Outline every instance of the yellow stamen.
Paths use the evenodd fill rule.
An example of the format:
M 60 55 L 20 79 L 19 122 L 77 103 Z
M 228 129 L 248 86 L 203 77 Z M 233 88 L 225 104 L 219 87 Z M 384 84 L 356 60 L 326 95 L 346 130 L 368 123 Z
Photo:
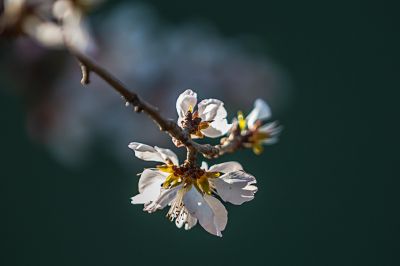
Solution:
M 182 182 L 181 178 L 180 177 L 175 175 L 176 174 L 170 174 L 166 179 L 162 185 L 164 189 L 166 189 L 174 187 Z
M 216 178 L 220 176 L 221 174 L 218 172 L 207 172 L 204 174 L 208 177 L 206 178 Z
M 209 195 L 211 194 L 211 191 L 209 183 L 207 176 L 208 175 L 203 175 L 198 179 L 196 180 L 197 184 L 197 186 L 201 191 L 202 192 Z
M 191 113 L 193 113 L 193 107 L 194 106 L 190 105 L 188 111 Z
M 162 172 L 168 173 L 172 173 L 170 174 L 174 173 L 173 166 L 174 165 L 159 165 L 155 167 Z
M 238 111 L 238 116 L 237 114 L 238 119 L 239 127 L 241 130 L 245 130 L 246 126 L 246 120 L 244 118 L 242 111 Z
M 205 172 L 200 178 L 196 179 L 195 187 L 201 192 L 205 194 L 211 195 L 212 191 L 212 188 L 210 187 L 209 178 L 216 178 L 220 176 L 221 174 L 218 172 Z

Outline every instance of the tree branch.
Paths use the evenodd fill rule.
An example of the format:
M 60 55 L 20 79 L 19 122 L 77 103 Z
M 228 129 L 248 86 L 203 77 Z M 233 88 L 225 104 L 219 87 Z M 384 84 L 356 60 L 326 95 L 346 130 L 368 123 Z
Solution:
M 172 137 L 176 139 L 185 146 L 202 154 L 208 158 L 214 158 L 228 152 L 232 152 L 231 145 L 222 145 L 213 146 L 209 144 L 198 144 L 190 138 L 189 134 L 179 127 L 173 120 L 164 118 L 160 113 L 158 109 L 139 97 L 136 93 L 131 91 L 120 81 L 105 69 L 88 57 L 77 51 L 68 47 L 70 53 L 77 58 L 81 66 L 82 74 L 82 84 L 87 84 L 90 71 L 95 73 L 106 82 L 124 98 L 127 103 L 131 104 L 136 112 L 144 112 L 158 125 L 161 131 L 165 131 Z

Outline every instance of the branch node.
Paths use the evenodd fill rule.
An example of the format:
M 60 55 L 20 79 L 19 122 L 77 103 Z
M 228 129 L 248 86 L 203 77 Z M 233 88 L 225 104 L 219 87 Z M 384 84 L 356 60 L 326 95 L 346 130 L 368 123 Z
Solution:
M 136 105 L 135 107 L 134 105 L 134 111 L 138 113 L 142 112 L 143 110 L 140 106 Z
M 80 65 L 82 74 L 81 84 L 84 85 L 88 85 L 90 82 L 90 70 L 86 65 L 81 62 L 80 61 Z

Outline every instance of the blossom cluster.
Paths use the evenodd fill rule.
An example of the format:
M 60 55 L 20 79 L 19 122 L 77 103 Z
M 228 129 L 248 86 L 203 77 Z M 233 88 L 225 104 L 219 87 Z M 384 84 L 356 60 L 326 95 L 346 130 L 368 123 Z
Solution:
M 236 205 L 240 205 L 253 199 L 258 189 L 256 185 L 256 179 L 253 175 L 246 173 L 240 163 L 232 161 L 214 165 L 209 168 L 205 161 L 198 165 L 195 159 L 187 159 L 180 164 L 177 156 L 173 151 L 136 142 L 131 142 L 128 147 L 134 151 L 137 158 L 147 161 L 152 161 L 160 163 L 153 168 L 146 169 L 141 173 L 138 187 L 140 192 L 131 199 L 132 204 L 144 204 L 144 211 L 151 213 L 169 206 L 167 216 L 171 221 L 175 221 L 176 226 L 188 230 L 195 226 L 197 222 L 208 232 L 217 236 L 222 236 L 221 232 L 225 229 L 228 219 L 226 209 L 219 199 Z M 268 105 L 260 98 L 255 101 L 254 108 L 245 119 L 242 112 L 238 112 L 238 117 L 228 124 L 227 112 L 222 101 L 215 99 L 206 99 L 197 104 L 197 94 L 189 89 L 182 93 L 177 99 L 176 106 L 178 117 L 178 125 L 192 138 L 202 138 L 206 137 L 215 138 L 225 136 L 236 136 L 240 144 L 238 148 L 252 148 L 256 154 L 262 153 L 262 144 L 272 144 L 276 142 L 281 128 L 276 122 L 264 124 L 264 120 L 270 119 L 271 111 Z M 222 142 L 229 141 L 229 138 L 222 138 Z
M 253 199 L 257 189 L 255 177 L 245 172 L 242 166 L 237 162 L 226 162 L 209 167 L 205 161 L 198 165 L 196 154 L 202 154 L 208 158 L 213 158 L 241 148 L 251 148 L 257 155 L 263 151 L 263 144 L 271 144 L 276 142 L 281 128 L 276 122 L 264 124 L 264 120 L 270 119 L 271 113 L 269 106 L 260 98 L 255 101 L 254 108 L 246 118 L 241 111 L 229 124 L 227 112 L 222 101 L 215 99 L 208 99 L 198 102 L 196 93 L 188 89 L 178 97 L 176 104 L 178 119 L 176 124 L 170 123 L 154 108 L 147 103 L 140 100 L 136 93 L 131 92 L 104 69 L 98 66 L 87 56 L 97 49 L 83 19 L 86 9 L 94 5 L 102 0 L 85 1 L 81 0 L 5 0 L 3 14 L 0 18 L 0 36 L 28 36 L 44 47 L 65 49 L 78 59 L 82 69 L 84 84 L 89 83 L 88 74 L 93 71 L 121 94 L 128 104 L 132 104 L 137 112 L 145 112 L 159 125 L 161 129 L 168 132 L 177 147 L 187 147 L 187 159 L 180 164 L 175 153 L 170 150 L 134 142 L 128 144 L 137 157 L 144 160 L 159 162 L 155 167 L 143 171 L 139 180 L 139 194 L 132 198 L 132 204 L 144 204 L 144 210 L 151 213 L 170 205 L 167 217 L 180 228 L 190 229 L 198 223 L 208 232 L 221 237 L 227 223 L 227 211 L 221 201 L 239 205 Z M 201 145 L 192 140 L 205 137 L 214 138 L 222 137 L 219 145 Z

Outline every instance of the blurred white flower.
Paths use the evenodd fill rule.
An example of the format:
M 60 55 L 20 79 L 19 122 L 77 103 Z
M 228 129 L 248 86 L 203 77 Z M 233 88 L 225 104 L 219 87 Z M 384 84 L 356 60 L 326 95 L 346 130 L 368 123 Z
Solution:
M 69 45 L 82 52 L 87 53 L 93 53 L 96 48 L 95 43 L 90 33 L 90 29 L 86 24 L 84 20 L 84 15 L 81 7 L 79 1 L 77 2 L 69 0 L 58 0 L 54 2 L 54 3 L 52 12 L 55 18 L 62 22 L 62 45 L 64 45 L 64 41 L 67 41 Z M 91 4 L 97 4 L 95 1 Z
M 176 107 L 178 114 L 178 126 L 184 127 L 185 121 L 189 114 L 191 125 L 189 126 L 196 128 L 196 129 L 192 134 L 197 137 L 203 137 L 203 135 L 213 138 L 219 137 L 226 134 L 228 132 L 232 125 L 227 123 L 227 114 L 222 101 L 215 99 L 207 99 L 203 100 L 199 103 L 196 112 L 195 109 L 197 102 L 197 94 L 189 89 L 179 95 L 176 103 Z
M 205 163 L 200 167 L 188 166 L 184 164 L 179 165 L 177 156 L 171 150 L 158 148 L 135 142 L 133 142 L 128 145 L 135 153 L 136 157 L 148 161 L 154 161 L 164 163 L 154 168 L 144 170 L 139 180 L 139 194 L 132 198 L 132 204 L 144 204 L 144 211 L 151 213 L 170 205 L 171 206 L 167 216 L 171 221 L 175 220 L 175 224 L 179 228 L 183 227 L 188 230 L 195 226 L 198 221 L 205 230 L 210 233 L 221 237 L 227 223 L 227 211 L 221 202 L 211 194 L 215 194 L 220 196 L 222 200 L 238 205 L 253 199 L 257 189 L 255 185 L 256 179 L 251 175 L 244 172 L 241 165 L 236 162 L 226 162 L 221 164 L 213 165 L 209 169 Z
M 277 122 L 268 123 L 263 126 L 263 122 L 271 117 L 271 109 L 265 101 L 261 99 L 257 99 L 254 104 L 254 108 L 244 120 L 242 111 L 238 113 L 238 120 L 239 126 L 242 132 L 247 135 L 247 137 L 244 143 L 244 146 L 249 147 L 253 149 L 254 153 L 259 154 L 263 151 L 263 144 L 275 144 L 278 140 L 279 134 L 282 130 L 282 126 L 279 126 Z
M 85 23 L 83 17 L 83 7 L 87 8 L 91 5 L 96 5 L 99 1 L 69 0 L 6 0 L 4 3 L 4 12 L 0 19 L 0 33 L 13 36 L 26 35 L 30 37 L 43 47 L 50 48 L 63 48 L 65 40 L 76 49 L 88 53 L 92 53 L 95 48 L 94 42 L 89 32 L 89 28 Z M 54 21 L 62 22 L 62 26 L 58 23 Z

